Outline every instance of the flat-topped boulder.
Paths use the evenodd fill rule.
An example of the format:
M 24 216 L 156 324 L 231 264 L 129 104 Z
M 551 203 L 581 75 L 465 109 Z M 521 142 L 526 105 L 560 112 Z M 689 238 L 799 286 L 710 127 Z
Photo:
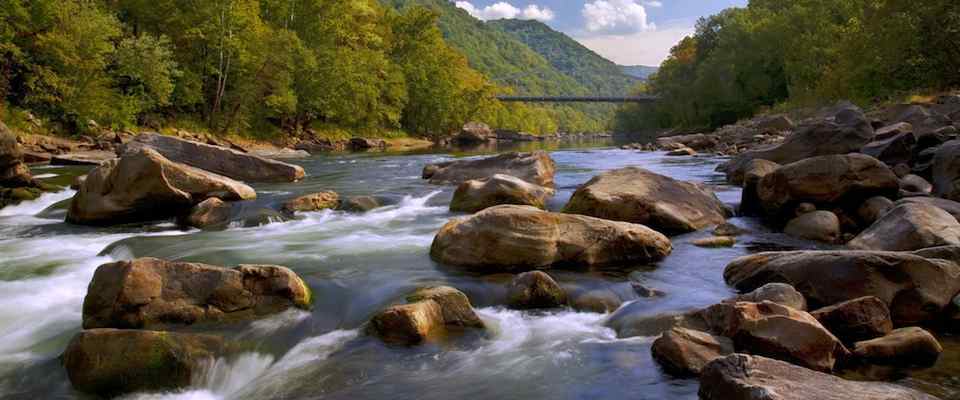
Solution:
M 533 184 L 512 176 L 500 174 L 496 174 L 490 177 L 476 180 L 470 180 L 463 183 L 456 190 L 450 205 L 450 211 L 469 212 L 476 212 L 497 205 L 526 205 L 544 209 L 549 198 L 555 194 L 554 189 Z
M 607 220 L 585 216 L 547 212 L 533 207 L 508 205 L 488 208 L 469 217 L 454 219 L 444 225 L 434 239 L 431 249 L 431 256 L 435 261 L 445 264 L 473 268 L 491 272 L 548 268 L 557 265 L 582 267 L 642 263 L 660 260 L 672 252 L 672 245 L 667 237 L 643 225 Z
M 751 161 L 757 159 L 767 160 L 781 164 L 787 164 L 813 157 L 857 152 L 865 145 L 873 140 L 875 132 L 869 121 L 859 108 L 848 105 L 842 107 L 830 116 L 798 128 L 781 143 L 764 148 L 752 150 L 743 153 L 718 168 L 718 170 L 725 173 L 730 182 L 741 184 L 747 164 Z
M 858 205 L 868 198 L 875 196 L 896 196 L 899 191 L 899 182 L 897 177 L 886 165 L 872 157 L 860 154 L 848 154 L 813 157 L 785 165 L 766 175 L 760 181 L 757 188 L 758 198 L 767 216 L 780 217 L 791 214 L 797 205 L 804 202 L 812 203 L 822 209 L 829 209 L 833 206 L 848 204 Z
M 722 358 L 716 359 L 705 366 L 700 377 L 699 398 L 703 400 L 938 400 L 937 398 L 916 390 L 893 384 L 878 382 L 864 382 L 847 380 L 825 373 L 819 372 L 789 363 L 765 357 L 742 354 L 735 354 Z
M 194 383 L 194 378 L 224 352 L 226 346 L 220 336 L 139 330 L 93 329 L 81 331 L 73 337 L 63 354 L 63 363 L 73 387 L 78 391 L 94 395 L 109 397 L 135 392 L 150 391 L 169 391 L 185 388 Z
M 960 223 L 950 214 L 932 204 L 920 202 L 908 202 L 897 206 L 883 215 L 869 227 L 848 243 L 849 248 L 864 250 L 908 251 L 947 245 L 960 245 Z
M 640 168 L 628 167 L 602 173 L 578 188 L 564 209 L 565 213 L 591 216 L 608 220 L 621 221 L 647 225 L 651 228 L 667 234 L 677 234 L 689 232 L 724 223 L 729 211 L 713 192 L 702 185 L 677 180 Z
M 676 376 L 698 376 L 706 364 L 715 359 L 734 353 L 734 344 L 729 338 L 715 335 L 705 332 L 675 327 L 661 334 L 652 344 L 651 352 L 654 359 L 665 371 Z
M 146 148 L 151 148 L 172 161 L 188 165 L 241 181 L 284 182 L 295 182 L 304 178 L 305 173 L 302 167 L 254 155 L 223 147 L 163 135 L 156 133 L 141 133 L 128 143 L 124 144 L 119 151 L 120 156 Z
M 67 222 L 88 225 L 106 225 L 162 219 L 185 214 L 195 205 L 209 198 L 218 198 L 225 201 L 256 199 L 256 193 L 252 188 L 235 180 L 167 159 L 153 149 L 144 148 L 134 152 L 129 152 L 121 158 L 107 161 L 91 171 L 74 197 L 67 214 Z
M 101 328 L 150 329 L 204 322 L 242 320 L 271 314 L 295 307 L 305 309 L 310 307 L 312 293 L 304 281 L 288 268 L 269 265 L 241 265 L 233 269 L 197 263 L 167 261 L 154 258 L 141 258 L 133 260 L 105 264 L 98 267 L 90 284 L 83 305 L 83 325 L 85 329 Z
M 556 165 L 548 153 L 541 151 L 526 153 L 506 153 L 491 157 L 478 159 L 458 160 L 426 165 L 423 171 L 423 178 L 434 184 L 459 184 L 471 180 L 487 178 L 497 174 L 501 174 L 513 176 L 533 184 L 546 187 L 553 187 Z
M 742 291 L 749 291 L 772 282 L 789 283 L 799 290 L 813 307 L 822 307 L 866 296 L 876 296 L 889 308 L 895 325 L 907 325 L 932 320 L 948 305 L 960 289 L 960 267 L 953 261 L 931 258 L 904 252 L 858 251 L 791 251 L 787 252 L 767 252 L 741 257 L 728 264 L 724 272 L 724 278 L 727 283 Z
M 865 296 L 818 309 L 810 313 L 831 332 L 847 344 L 870 339 L 885 335 L 893 329 L 893 325 L 888 307 L 884 302 L 873 296 Z
M 732 339 L 738 351 L 780 359 L 820 371 L 829 372 L 833 370 L 837 361 L 850 354 L 844 345 L 812 316 L 806 312 L 768 301 L 759 303 L 745 302 L 723 302 L 707 308 L 702 314 L 710 329 L 715 333 Z
M 371 320 L 368 331 L 388 344 L 407 345 L 415 345 L 447 335 L 451 329 L 485 329 L 483 321 L 477 316 L 467 296 L 455 288 L 443 286 L 419 289 L 406 298 L 407 303 L 386 308 L 375 315 Z

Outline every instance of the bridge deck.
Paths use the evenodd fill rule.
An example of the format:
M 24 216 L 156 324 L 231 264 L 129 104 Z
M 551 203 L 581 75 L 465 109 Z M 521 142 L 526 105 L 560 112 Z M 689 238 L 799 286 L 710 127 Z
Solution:
M 506 102 L 584 102 L 607 103 L 650 103 L 659 100 L 654 96 L 497 96 L 498 100 Z

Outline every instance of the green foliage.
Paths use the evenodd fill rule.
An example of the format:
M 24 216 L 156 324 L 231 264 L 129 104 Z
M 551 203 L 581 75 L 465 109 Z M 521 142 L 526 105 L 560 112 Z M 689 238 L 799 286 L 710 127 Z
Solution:
M 624 107 L 618 114 L 615 125 L 618 130 L 638 131 L 644 128 L 720 126 L 751 115 L 759 109 L 783 103 L 808 103 L 813 100 L 826 101 L 844 98 L 865 101 L 894 97 L 906 91 L 944 89 L 960 85 L 960 46 L 956 38 L 960 31 L 960 3 L 953 0 L 934 0 L 919 2 L 899 0 L 752 0 L 746 8 L 728 10 L 700 21 L 694 35 L 683 40 L 672 49 L 670 56 L 651 79 L 646 91 L 663 99 L 653 108 Z

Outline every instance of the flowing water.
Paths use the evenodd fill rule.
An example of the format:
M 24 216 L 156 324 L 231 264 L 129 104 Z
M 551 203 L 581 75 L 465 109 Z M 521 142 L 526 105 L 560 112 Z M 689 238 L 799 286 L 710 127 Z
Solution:
M 250 350 L 213 363 L 189 389 L 174 393 L 136 393 L 130 399 L 369 399 L 532 398 L 555 399 L 636 398 L 696 398 L 697 381 L 668 378 L 651 359 L 649 337 L 620 338 L 605 324 L 611 315 L 565 309 L 522 312 L 504 308 L 506 275 L 483 276 L 434 263 L 427 254 L 434 234 L 453 214 L 447 209 L 454 188 L 430 185 L 419 178 L 424 164 L 475 154 L 399 154 L 369 153 L 320 156 L 294 161 L 305 168 L 309 178 L 296 184 L 254 184 L 260 197 L 247 208 L 278 207 L 286 198 L 331 189 L 343 195 L 372 195 L 387 199 L 391 205 L 363 214 L 326 211 L 300 214 L 297 220 L 252 227 L 235 226 L 220 232 L 182 231 L 169 222 L 112 228 L 88 228 L 63 224 L 64 201 L 73 195 L 71 190 L 45 195 L 38 200 L 0 210 L 0 399 L 81 398 L 71 387 L 58 358 L 71 337 L 80 330 L 82 301 L 95 268 L 105 262 L 146 256 L 230 266 L 242 263 L 280 264 L 292 268 L 307 281 L 315 295 L 312 311 L 290 311 L 257 321 L 190 329 L 223 334 Z M 621 298 L 632 312 L 653 314 L 709 305 L 734 294 L 722 281 L 723 267 L 735 257 L 768 248 L 812 248 L 816 246 L 768 232 L 754 220 L 734 218 L 730 222 L 753 231 L 731 249 L 701 249 L 687 244 L 689 240 L 710 235 L 707 231 L 674 237 L 674 254 L 656 265 L 630 265 L 591 271 L 564 270 L 551 272 L 573 295 L 591 291 Z M 490 329 L 484 333 L 413 348 L 390 347 L 362 334 L 362 325 L 374 312 L 399 301 L 416 287 L 442 283 L 465 291 Z M 678 179 L 705 182 L 727 203 L 739 202 L 739 189 L 727 186 L 713 169 L 722 159 L 710 157 L 665 157 L 661 154 L 611 149 L 604 143 L 553 146 L 558 194 L 549 207 L 560 210 L 577 186 L 602 171 L 634 164 Z M 34 173 L 61 184 L 84 171 L 79 167 L 46 167 Z M 635 281 L 667 292 L 663 298 L 640 299 L 630 287 Z M 940 393 L 949 379 L 930 374 L 931 390 Z

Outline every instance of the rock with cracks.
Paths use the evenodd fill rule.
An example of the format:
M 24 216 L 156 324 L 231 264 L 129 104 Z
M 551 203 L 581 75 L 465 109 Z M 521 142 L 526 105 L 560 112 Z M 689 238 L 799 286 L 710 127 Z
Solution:
M 501 174 L 513 176 L 533 184 L 546 187 L 553 187 L 556 165 L 548 153 L 541 151 L 537 151 L 529 153 L 507 153 L 492 157 L 479 159 L 459 160 L 427 165 L 423 171 L 423 179 L 428 179 L 431 184 L 459 184 L 471 180 L 487 178 L 497 174 Z
M 931 204 L 914 202 L 902 204 L 893 208 L 882 216 L 868 228 L 847 244 L 852 249 L 866 250 L 908 251 L 947 245 L 960 245 L 960 224 L 951 214 Z
M 664 333 L 653 342 L 651 352 L 654 359 L 666 372 L 676 376 L 699 376 L 702 370 L 709 362 L 727 355 L 734 353 L 734 346 L 732 341 L 728 338 L 700 331 L 682 328 L 672 328 Z
M 475 313 L 466 295 L 454 288 L 443 286 L 419 289 L 407 298 L 407 304 L 391 306 L 379 312 L 370 320 L 369 331 L 388 344 L 405 345 L 415 345 L 446 336 L 450 331 L 468 328 L 482 329 L 486 326 Z

